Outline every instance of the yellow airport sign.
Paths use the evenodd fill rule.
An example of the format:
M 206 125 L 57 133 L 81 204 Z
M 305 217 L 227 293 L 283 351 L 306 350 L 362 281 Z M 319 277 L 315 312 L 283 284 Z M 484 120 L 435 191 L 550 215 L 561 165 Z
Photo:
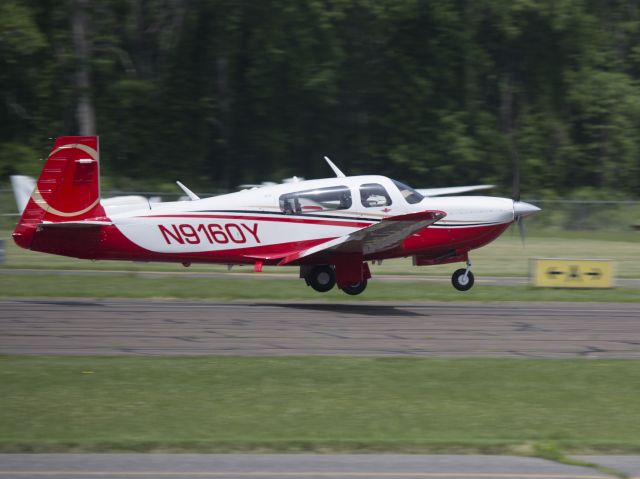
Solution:
M 614 271 L 613 262 L 609 260 L 561 259 L 544 258 L 536 258 L 531 260 L 530 271 L 531 279 L 535 287 L 566 288 L 614 288 Z

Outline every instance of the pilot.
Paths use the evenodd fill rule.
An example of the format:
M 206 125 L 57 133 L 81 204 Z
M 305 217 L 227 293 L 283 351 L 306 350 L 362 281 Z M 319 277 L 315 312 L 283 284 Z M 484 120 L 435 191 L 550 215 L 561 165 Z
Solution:
M 346 209 L 350 208 L 352 203 L 350 194 L 346 193 L 343 193 L 340 198 L 339 209 Z

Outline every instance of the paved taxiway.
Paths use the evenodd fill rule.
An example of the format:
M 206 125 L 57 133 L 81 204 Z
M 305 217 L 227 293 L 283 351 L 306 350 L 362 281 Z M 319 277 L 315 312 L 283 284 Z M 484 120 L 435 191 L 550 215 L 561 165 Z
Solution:
M 461 479 L 590 479 L 610 478 L 614 476 L 604 474 L 592 468 L 560 464 L 536 458 L 473 455 L 463 456 L 440 455 L 434 456 L 410 455 L 310 455 L 304 454 L 276 455 L 230 454 L 226 455 L 108 454 L 40 454 L 28 455 L 0 455 L 0 479 L 15 479 L 28 477 L 58 479 L 70 479 L 107 477 L 116 479 L 141 477 L 177 479 L 196 478 L 230 478 L 243 479 L 266 478 L 315 479 L 360 478 L 390 479 L 399 478 L 430 479 L 438 478 Z
M 238 302 L 224 303 L 199 301 L 133 300 L 0 300 L 0 352 L 13 354 L 88 355 L 134 354 L 143 355 L 342 355 L 375 356 L 404 355 L 442 357 L 535 357 L 558 358 L 583 357 L 612 358 L 640 358 L 640 304 L 579 303 L 380 303 Z

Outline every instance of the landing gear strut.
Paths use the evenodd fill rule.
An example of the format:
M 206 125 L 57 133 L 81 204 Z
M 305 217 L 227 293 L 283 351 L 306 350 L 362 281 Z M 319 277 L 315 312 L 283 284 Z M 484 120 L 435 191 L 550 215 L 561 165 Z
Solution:
M 467 261 L 467 268 L 462 268 L 455 271 L 452 276 L 452 284 L 457 290 L 462 291 L 467 291 L 473 286 L 474 282 L 474 275 L 470 270 L 471 266 L 471 262 Z
M 318 265 L 309 270 L 304 277 L 307 284 L 315 290 L 319 292 L 327 292 L 335 286 L 336 282 L 335 270 L 330 265 Z

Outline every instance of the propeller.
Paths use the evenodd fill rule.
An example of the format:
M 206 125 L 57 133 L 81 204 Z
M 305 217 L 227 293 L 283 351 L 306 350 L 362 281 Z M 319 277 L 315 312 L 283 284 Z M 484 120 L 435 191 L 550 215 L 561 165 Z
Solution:
M 523 248 L 525 247 L 526 242 L 525 233 L 525 229 L 524 225 L 523 218 L 522 216 L 518 216 L 518 218 L 516 221 L 518 228 L 518 230 Z
M 517 149 L 515 146 L 513 138 L 511 138 L 511 148 L 513 168 L 512 193 L 514 215 L 514 219 L 517 225 L 523 248 L 525 245 L 525 229 L 523 219 L 525 217 L 540 211 L 540 209 L 533 205 L 521 201 L 520 172 L 520 160 Z
M 520 162 L 518 153 L 513 136 L 511 133 L 510 138 L 510 149 L 512 161 L 512 192 L 511 197 L 513 202 L 514 218 L 516 225 L 517 225 L 523 248 L 525 245 L 525 232 L 524 225 L 522 221 L 522 216 L 517 213 L 516 206 L 520 201 L 521 197 L 520 178 Z
M 512 186 L 512 198 L 514 202 L 519 202 L 521 198 L 520 179 L 520 162 L 519 155 L 515 146 L 512 138 L 511 152 L 512 150 L 512 167 L 513 171 Z

